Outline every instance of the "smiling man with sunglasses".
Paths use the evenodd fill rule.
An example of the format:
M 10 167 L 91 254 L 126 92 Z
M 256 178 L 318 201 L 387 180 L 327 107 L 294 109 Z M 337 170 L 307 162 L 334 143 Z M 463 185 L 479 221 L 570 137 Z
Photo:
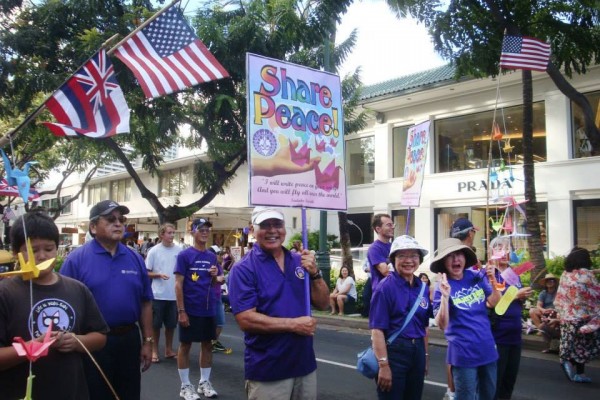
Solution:
M 95 238 L 69 254 L 60 271 L 64 275 L 79 280 L 89 288 L 95 299 L 103 316 L 110 328 L 104 349 L 92 353 L 121 400 L 140 400 L 141 383 L 140 361 L 142 365 L 141 371 L 147 370 L 151 366 L 152 346 L 152 290 L 144 262 L 140 255 L 121 243 L 126 229 L 127 215 L 130 209 L 111 200 L 104 200 L 93 206 L 90 211 L 89 233 Z M 90 400 L 114 398 L 97 369 L 88 358 L 84 357 Z M 143 342 L 140 336 L 140 328 L 142 332 Z

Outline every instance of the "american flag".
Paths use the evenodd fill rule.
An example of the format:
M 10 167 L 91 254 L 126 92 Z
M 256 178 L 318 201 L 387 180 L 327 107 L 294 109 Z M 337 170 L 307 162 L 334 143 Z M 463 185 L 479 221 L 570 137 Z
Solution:
M 204 82 L 229 77 L 228 73 L 198 38 L 185 19 L 178 7 L 172 6 L 162 14 L 116 49 L 115 55 L 125 63 L 133 72 L 140 84 L 147 98 L 152 98 L 172 93 Z
M 538 71 L 546 71 L 550 55 L 550 45 L 540 40 L 534 38 L 522 36 L 514 36 L 508 35 L 504 37 L 500 60 L 500 67 L 506 69 L 524 69 Z
M 103 138 L 112 136 L 119 133 L 129 132 L 129 121 L 130 113 L 122 91 L 117 82 L 112 64 L 106 54 L 105 50 L 101 50 L 85 64 L 64 84 L 53 95 L 46 103 L 46 106 L 56 119 L 57 123 L 43 122 L 56 136 L 77 136 L 82 135 L 95 138 Z

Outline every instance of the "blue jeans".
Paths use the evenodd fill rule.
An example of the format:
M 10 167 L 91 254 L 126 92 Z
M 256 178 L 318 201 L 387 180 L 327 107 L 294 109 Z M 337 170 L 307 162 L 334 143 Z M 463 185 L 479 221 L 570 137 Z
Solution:
M 493 400 L 495 395 L 496 388 L 497 368 L 496 361 L 488 364 L 473 368 L 452 366 L 452 371 L 455 388 L 455 400 Z
M 390 392 L 383 392 L 377 387 L 378 400 L 420 400 L 423 392 L 425 367 L 425 351 L 423 338 L 415 339 L 411 339 L 397 338 L 393 343 L 387 346 L 389 363 L 392 375 L 392 387 Z

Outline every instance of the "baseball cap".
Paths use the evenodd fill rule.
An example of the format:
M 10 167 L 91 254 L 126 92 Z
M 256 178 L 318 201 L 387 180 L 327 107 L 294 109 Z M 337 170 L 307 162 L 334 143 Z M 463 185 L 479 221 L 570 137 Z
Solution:
M 89 219 L 92 220 L 98 218 L 101 216 L 105 216 L 111 214 L 115 210 L 119 210 L 123 216 L 127 214 L 131 211 L 125 206 L 120 205 L 116 202 L 111 200 L 103 200 L 98 203 L 91 208 Z
M 255 208 L 252 214 L 252 223 L 257 225 L 269 219 L 276 219 L 284 221 L 284 217 L 280 210 L 275 208 L 259 206 Z
M 212 223 L 206 219 L 204 218 L 197 218 L 195 219 L 194 219 L 191 226 L 191 230 L 194 231 L 200 228 L 205 227 L 212 227 Z
M 459 218 L 452 224 L 451 231 L 451 237 L 455 238 L 460 235 L 466 233 L 471 230 L 479 231 L 479 228 L 475 227 L 469 219 L 465 218 Z

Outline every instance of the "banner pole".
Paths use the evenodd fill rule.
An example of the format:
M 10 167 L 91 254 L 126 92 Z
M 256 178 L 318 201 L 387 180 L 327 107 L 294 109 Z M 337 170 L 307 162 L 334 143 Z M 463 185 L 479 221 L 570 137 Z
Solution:
M 411 206 L 409 206 L 407 216 L 407 220 L 405 230 L 405 235 L 409 235 L 410 218 L 411 212 Z
M 310 290 L 310 279 L 309 275 L 307 271 L 305 271 L 304 278 L 304 288 L 306 303 L 306 307 L 305 311 L 307 316 L 311 316 Z M 304 249 L 308 250 L 308 234 L 306 224 L 306 208 L 302 206 L 301 210 L 302 228 L 302 240 Z

